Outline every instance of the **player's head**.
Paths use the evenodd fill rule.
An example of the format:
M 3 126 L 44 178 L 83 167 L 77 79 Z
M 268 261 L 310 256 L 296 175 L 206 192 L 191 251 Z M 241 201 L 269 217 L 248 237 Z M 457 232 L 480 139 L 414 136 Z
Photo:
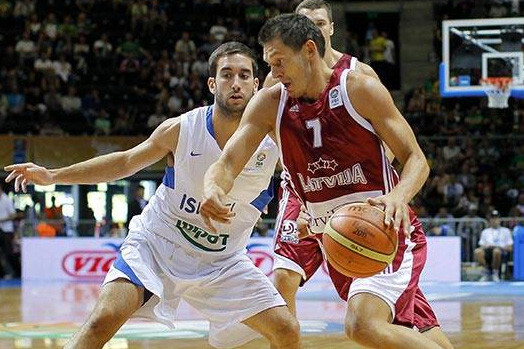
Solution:
M 295 8 L 295 13 L 304 15 L 314 22 L 316 26 L 320 29 L 325 40 L 327 49 L 331 48 L 331 37 L 334 32 L 334 25 L 332 17 L 332 11 L 331 7 L 329 3 L 323 0 L 304 0 Z
M 208 63 L 209 74 L 208 85 L 210 92 L 215 95 L 215 104 L 226 114 L 235 114 L 242 113 L 247 104 L 258 88 L 258 67 L 255 53 L 244 44 L 237 42 L 228 42 L 219 46 L 210 56 Z
M 309 75 L 310 76 L 315 63 L 323 59 L 325 48 L 325 41 L 320 30 L 316 27 L 314 23 L 305 16 L 297 14 L 283 14 L 270 19 L 266 22 L 260 30 L 258 39 L 263 48 L 264 59 L 270 66 L 273 77 L 282 82 L 288 91 L 291 97 L 299 97 L 303 95 L 307 88 Z

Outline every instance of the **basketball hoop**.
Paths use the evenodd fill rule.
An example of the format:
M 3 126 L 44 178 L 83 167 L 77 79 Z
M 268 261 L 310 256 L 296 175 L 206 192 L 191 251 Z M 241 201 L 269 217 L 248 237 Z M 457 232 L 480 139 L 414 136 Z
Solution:
M 489 87 L 484 91 L 488 97 L 488 108 L 497 108 L 499 109 L 508 108 L 508 100 L 511 94 L 511 88 L 513 79 L 508 77 L 492 77 L 488 78 L 481 79 L 481 85 Z

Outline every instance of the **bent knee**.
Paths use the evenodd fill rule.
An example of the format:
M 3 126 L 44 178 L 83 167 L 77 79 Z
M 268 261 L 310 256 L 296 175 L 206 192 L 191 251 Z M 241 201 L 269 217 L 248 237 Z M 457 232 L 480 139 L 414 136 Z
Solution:
M 276 329 L 273 334 L 274 339 L 275 343 L 282 345 L 290 343 L 298 343 L 300 336 L 300 326 L 298 320 L 289 314 L 286 318 L 279 321 L 278 325 Z
M 105 333 L 109 329 L 114 327 L 118 323 L 126 320 L 123 320 L 121 315 L 116 312 L 115 310 L 108 307 L 103 307 L 98 309 L 92 314 L 87 323 L 88 327 L 88 330 L 94 333 Z
M 285 269 L 276 269 L 274 274 L 275 274 L 274 282 L 275 286 L 279 292 L 283 295 L 293 295 L 297 292 L 300 285 L 301 279 L 302 281 L 302 276 L 297 272 Z
M 380 321 L 371 320 L 367 320 L 357 316 L 349 319 L 346 319 L 345 324 L 345 333 L 348 338 L 358 343 L 364 343 L 368 341 L 372 337 L 376 337 L 381 331 L 382 327 Z

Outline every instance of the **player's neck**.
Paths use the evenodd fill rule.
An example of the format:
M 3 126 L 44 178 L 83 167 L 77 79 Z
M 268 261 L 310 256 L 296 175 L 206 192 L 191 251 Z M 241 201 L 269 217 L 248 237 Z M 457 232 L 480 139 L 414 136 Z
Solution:
M 231 136 L 237 129 L 241 118 L 241 113 L 237 113 L 233 114 L 223 112 L 216 104 L 213 113 L 212 120 L 215 132 L 215 139 L 222 150 L 227 141 Z
M 318 67 L 312 70 L 308 86 L 304 94 L 301 98 L 306 101 L 314 101 L 318 99 L 324 91 L 326 87 L 329 83 L 333 71 L 324 61 L 320 60 L 319 61 Z
M 324 58 L 323 58 L 327 65 L 332 68 L 338 61 L 343 55 L 344 54 L 336 50 L 331 47 L 327 47 L 325 53 Z

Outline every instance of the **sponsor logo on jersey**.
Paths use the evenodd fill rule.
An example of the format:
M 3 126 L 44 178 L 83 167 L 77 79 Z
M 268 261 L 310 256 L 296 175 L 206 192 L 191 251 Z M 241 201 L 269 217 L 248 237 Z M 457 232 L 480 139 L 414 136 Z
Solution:
M 294 104 L 296 105 L 291 106 L 289 110 L 291 112 L 299 112 L 299 108 L 298 104 Z
M 191 244 L 200 249 L 205 251 L 212 252 L 219 252 L 225 250 L 229 234 L 220 234 L 216 235 L 194 225 L 180 219 L 178 219 L 176 223 L 176 227 L 181 233 Z
M 329 91 L 329 101 L 330 109 L 334 109 L 335 108 L 343 105 L 343 104 L 340 91 L 340 86 L 336 86 Z
M 317 177 L 312 177 L 306 176 L 306 179 L 301 173 L 297 173 L 302 188 L 305 193 L 319 191 L 325 188 L 333 188 L 336 186 L 341 186 L 357 184 L 367 184 L 367 180 L 365 176 L 360 163 L 358 163 L 331 176 Z
M 197 153 L 193 151 L 191 151 L 190 155 L 193 156 L 193 157 L 202 155 L 202 153 Z
M 334 160 L 325 160 L 320 157 L 317 161 L 310 163 L 308 163 L 308 172 L 311 172 L 313 175 L 317 170 L 324 169 L 328 169 L 335 170 L 336 167 L 338 167 L 338 163 Z

